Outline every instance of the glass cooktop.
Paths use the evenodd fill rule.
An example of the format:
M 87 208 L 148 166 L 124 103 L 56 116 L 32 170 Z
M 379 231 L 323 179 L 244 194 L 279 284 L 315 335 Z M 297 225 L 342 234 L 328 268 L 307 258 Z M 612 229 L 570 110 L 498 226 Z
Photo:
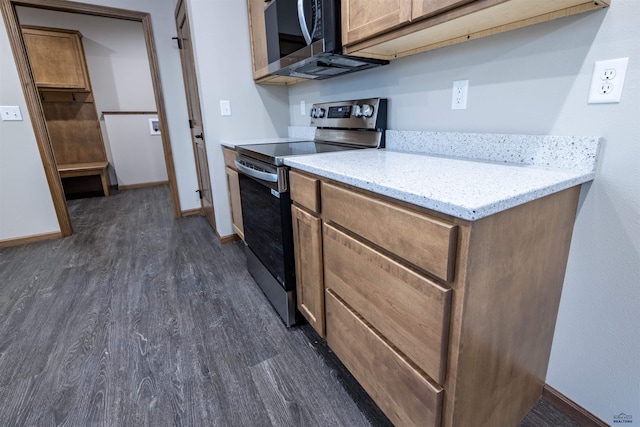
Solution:
M 283 157 L 297 155 L 303 155 L 338 151 L 351 150 L 356 148 L 350 146 L 340 145 L 310 141 L 299 141 L 297 142 L 269 143 L 263 144 L 241 145 L 236 147 L 237 152 L 243 155 L 258 159 L 268 163 L 277 165 L 279 166 L 283 164 Z

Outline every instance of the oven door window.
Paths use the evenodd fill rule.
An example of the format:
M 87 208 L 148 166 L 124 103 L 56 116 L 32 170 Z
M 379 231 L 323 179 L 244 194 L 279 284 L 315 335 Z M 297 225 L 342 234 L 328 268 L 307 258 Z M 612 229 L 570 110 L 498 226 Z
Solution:
M 278 198 L 275 194 L 279 194 L 267 184 L 239 173 L 242 213 L 246 243 L 260 261 L 285 289 L 295 287 L 293 272 L 293 261 L 290 201 L 290 196 L 288 192 L 280 193 Z

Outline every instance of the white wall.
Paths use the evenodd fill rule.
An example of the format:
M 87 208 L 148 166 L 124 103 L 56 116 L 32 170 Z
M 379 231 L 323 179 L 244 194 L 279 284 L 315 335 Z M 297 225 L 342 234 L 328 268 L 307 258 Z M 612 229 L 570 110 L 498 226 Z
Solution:
M 222 151 L 219 141 L 269 137 L 286 136 L 289 121 L 287 88 L 280 86 L 263 86 L 255 85 L 252 78 L 247 8 L 246 1 L 232 0 L 188 0 L 188 9 L 193 39 L 206 143 L 211 175 L 216 223 L 220 236 L 232 235 L 231 221 Z M 230 100 L 232 116 L 224 117 L 220 115 L 219 100 Z
M 385 67 L 320 82 L 307 82 L 289 87 L 291 125 L 308 126 L 308 118 L 299 114 L 299 102 L 304 99 L 307 103 L 373 96 L 389 97 L 389 129 L 422 130 L 603 136 L 605 140 L 595 181 L 584 188 L 577 217 L 547 379 L 549 384 L 608 423 L 613 423 L 613 416 L 624 412 L 640 420 L 640 210 L 640 24 L 640 3 L 636 0 L 613 0 L 609 9 L 527 28 L 398 60 Z M 604 105 L 586 104 L 594 61 L 630 56 L 627 76 L 621 103 Z M 450 110 L 452 81 L 470 79 L 468 110 L 455 111 Z
M 6 31 L 2 28 L 0 32 L 0 105 L 20 106 L 24 121 L 0 121 L 0 240 L 57 232 L 60 230 L 49 189 L 40 157 L 17 71 Z
M 159 134 L 150 134 L 149 119 L 158 119 L 156 114 L 119 115 L 109 114 L 104 116 L 105 127 L 110 139 L 114 169 L 117 175 L 117 182 L 120 187 L 163 182 L 168 181 L 161 138 Z

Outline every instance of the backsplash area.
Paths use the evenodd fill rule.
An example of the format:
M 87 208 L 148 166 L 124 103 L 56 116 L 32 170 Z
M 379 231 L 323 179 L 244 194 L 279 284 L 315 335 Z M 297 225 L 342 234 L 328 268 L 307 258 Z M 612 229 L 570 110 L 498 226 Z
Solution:
M 443 132 L 386 130 L 386 150 L 391 151 L 418 153 L 433 155 L 528 165 L 561 169 L 569 169 L 585 174 L 595 174 L 595 170 L 598 153 L 602 137 L 576 136 L 532 135 Z M 288 126 L 288 138 L 314 139 L 315 127 L 302 126 Z

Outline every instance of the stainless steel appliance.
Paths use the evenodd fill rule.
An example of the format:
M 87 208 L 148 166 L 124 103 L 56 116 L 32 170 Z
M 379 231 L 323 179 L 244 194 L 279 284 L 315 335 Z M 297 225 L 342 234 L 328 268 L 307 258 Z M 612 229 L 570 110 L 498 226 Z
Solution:
M 388 64 L 389 61 L 342 55 L 340 7 L 340 0 L 268 0 L 265 10 L 265 25 L 267 41 L 267 49 L 269 73 L 311 79 L 324 79 L 352 72 Z
M 284 164 L 284 157 L 365 148 L 380 148 L 384 146 L 384 131 L 386 127 L 387 99 L 375 98 L 349 101 L 314 104 L 311 110 L 311 126 L 316 126 L 314 141 L 262 144 L 237 146 L 236 166 L 239 172 L 240 190 L 245 239 L 245 250 L 248 269 L 286 325 L 291 327 L 298 319 L 295 295 L 295 271 L 291 215 L 291 202 L 288 185 L 288 169 Z

